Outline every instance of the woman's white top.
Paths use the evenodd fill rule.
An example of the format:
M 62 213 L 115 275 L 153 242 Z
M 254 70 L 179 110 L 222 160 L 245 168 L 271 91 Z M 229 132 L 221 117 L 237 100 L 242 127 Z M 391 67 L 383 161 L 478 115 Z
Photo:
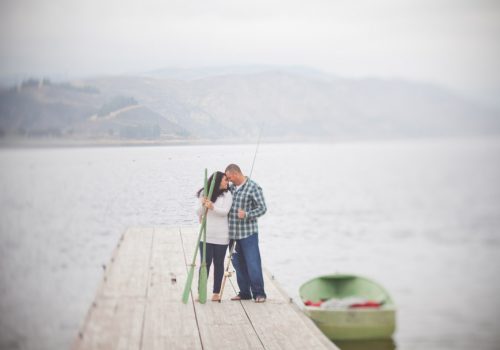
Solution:
M 229 244 L 229 238 L 228 215 L 230 209 L 232 205 L 232 192 L 226 191 L 217 198 L 213 205 L 213 209 L 208 209 L 206 228 L 206 242 L 208 243 L 226 245 L 224 244 Z M 197 208 L 196 212 L 199 218 L 201 218 L 205 209 L 202 205 L 202 199 L 203 193 L 201 193 L 201 197 L 197 199 Z M 203 242 L 203 235 L 201 239 Z

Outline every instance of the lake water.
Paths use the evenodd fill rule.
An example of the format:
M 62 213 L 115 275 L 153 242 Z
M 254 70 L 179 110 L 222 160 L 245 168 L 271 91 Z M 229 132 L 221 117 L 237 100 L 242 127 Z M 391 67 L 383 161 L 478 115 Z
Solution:
M 260 221 L 263 262 L 290 295 L 297 300 L 299 285 L 315 276 L 337 272 L 362 274 L 379 282 L 387 288 L 398 306 L 396 335 L 391 342 L 338 344 L 344 349 L 468 349 L 487 350 L 500 349 L 500 185 L 500 139 L 459 140 L 455 139 L 317 144 L 263 144 L 260 148 L 252 177 L 263 187 L 269 211 Z M 0 149 L 0 349 L 65 349 L 69 347 L 92 301 L 102 274 L 101 265 L 107 263 L 120 235 L 129 226 L 176 226 L 196 223 L 193 211 L 194 192 L 203 184 L 203 168 L 223 170 L 229 162 L 239 163 L 248 173 L 256 146 L 250 145 L 225 145 L 221 146 L 192 146 L 34 149 Z

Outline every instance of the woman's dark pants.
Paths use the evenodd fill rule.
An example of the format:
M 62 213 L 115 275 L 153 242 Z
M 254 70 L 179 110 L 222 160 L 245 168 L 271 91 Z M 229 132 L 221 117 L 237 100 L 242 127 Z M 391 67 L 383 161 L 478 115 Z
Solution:
M 206 245 L 206 252 L 207 260 L 206 258 L 207 276 L 210 271 L 210 267 L 213 261 L 214 269 L 214 274 L 213 293 L 219 293 L 220 291 L 222 281 L 224 274 L 224 261 L 228 244 L 224 245 L 208 243 Z M 203 242 L 200 242 L 200 250 L 201 262 L 203 262 Z

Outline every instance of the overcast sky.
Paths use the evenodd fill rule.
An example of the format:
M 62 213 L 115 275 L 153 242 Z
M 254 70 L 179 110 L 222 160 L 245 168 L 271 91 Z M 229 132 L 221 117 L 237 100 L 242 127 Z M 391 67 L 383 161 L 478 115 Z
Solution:
M 372 77 L 405 78 L 436 83 L 464 91 L 478 91 L 491 88 L 500 89 L 500 1 L 472 0 L 349 0 L 343 1 L 321 0 L 254 0 L 250 1 L 224 0 L 213 1 L 171 0 L 113 1 L 91 0 L 48 0 L 44 1 L 0 0 L 0 75 L 21 74 L 79 76 L 141 72 L 168 67 L 188 67 L 253 64 L 304 65 L 347 77 Z

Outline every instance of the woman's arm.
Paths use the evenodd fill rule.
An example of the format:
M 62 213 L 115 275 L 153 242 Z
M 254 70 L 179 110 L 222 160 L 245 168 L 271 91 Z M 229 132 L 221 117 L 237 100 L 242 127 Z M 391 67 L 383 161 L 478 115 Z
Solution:
M 232 194 L 228 191 L 221 196 L 219 196 L 213 205 L 213 213 L 219 216 L 227 216 L 231 208 L 232 204 Z

